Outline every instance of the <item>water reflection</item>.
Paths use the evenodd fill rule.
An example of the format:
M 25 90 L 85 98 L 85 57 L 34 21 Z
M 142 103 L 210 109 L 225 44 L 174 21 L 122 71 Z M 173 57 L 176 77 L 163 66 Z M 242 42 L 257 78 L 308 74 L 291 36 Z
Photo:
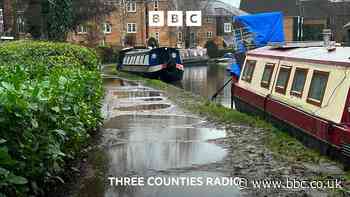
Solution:
M 205 143 L 206 140 L 226 137 L 226 131 L 207 128 L 180 128 L 179 126 L 198 122 L 198 120 L 191 118 L 172 116 L 146 116 L 136 116 L 128 115 L 114 118 L 105 124 L 105 132 L 119 132 L 119 140 L 126 143 L 119 143 L 118 145 L 110 147 L 107 152 L 110 158 L 110 170 L 111 175 L 123 175 L 131 173 L 136 173 L 139 175 L 146 175 L 154 170 L 164 170 L 177 168 L 190 167 L 195 164 L 200 165 L 220 161 L 226 156 L 227 152 L 220 147 L 210 143 Z M 176 125 L 176 128 L 171 127 Z
M 226 68 L 222 66 L 214 64 L 209 64 L 207 65 L 197 65 L 193 66 L 189 65 L 186 65 L 185 70 L 184 76 L 182 82 L 183 88 L 188 91 L 201 95 L 210 99 L 230 78 L 227 73 Z M 231 107 L 231 93 L 230 91 L 231 85 L 227 85 L 224 89 L 218 96 L 215 101 L 227 107 Z
M 113 118 L 104 124 L 104 132 L 107 137 L 116 133 L 120 142 L 110 146 L 106 150 L 109 162 L 108 167 L 108 176 L 141 176 L 146 178 L 152 176 L 197 177 L 216 177 L 229 176 L 218 172 L 213 172 L 201 171 L 197 169 L 198 165 L 205 165 L 220 161 L 222 161 L 227 154 L 226 150 L 215 144 L 206 141 L 212 139 L 222 138 L 226 137 L 226 131 L 212 128 L 204 128 L 199 119 L 191 117 L 179 116 L 143 115 L 126 115 Z M 142 196 L 158 197 L 167 196 L 199 196 L 203 197 L 210 196 L 238 196 L 238 189 L 234 187 L 206 186 L 189 187 L 185 186 L 154 187 L 150 186 L 138 187 L 121 187 L 109 186 L 105 192 L 105 196 L 135 197 Z

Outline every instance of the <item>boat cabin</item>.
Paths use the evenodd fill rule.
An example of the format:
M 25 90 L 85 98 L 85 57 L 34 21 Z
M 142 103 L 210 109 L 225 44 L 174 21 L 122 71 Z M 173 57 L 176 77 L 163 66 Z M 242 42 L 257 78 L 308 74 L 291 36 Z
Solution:
M 236 102 L 236 108 L 243 111 L 242 103 L 267 114 L 302 131 L 308 135 L 313 136 L 317 139 L 326 142 L 339 148 L 343 144 L 350 144 L 350 98 L 350 47 L 337 47 L 331 50 L 324 47 L 309 47 L 275 48 L 271 46 L 267 46 L 247 52 L 245 61 L 239 80 L 232 89 L 232 94 Z
M 155 49 L 139 49 L 126 52 L 124 56 L 123 54 L 123 59 L 122 64 L 125 65 L 131 65 L 150 66 L 154 66 L 158 65 L 167 64 L 172 58 L 177 63 L 181 63 L 180 55 L 178 50 L 171 48 L 157 48 Z
M 130 72 L 139 73 L 148 76 L 152 78 L 159 78 L 165 81 L 178 81 L 182 79 L 183 75 L 184 68 L 181 61 L 180 55 L 178 50 L 174 48 L 168 48 L 162 47 L 164 48 L 144 49 L 127 49 L 120 52 L 120 61 L 118 65 L 118 69 L 121 70 Z

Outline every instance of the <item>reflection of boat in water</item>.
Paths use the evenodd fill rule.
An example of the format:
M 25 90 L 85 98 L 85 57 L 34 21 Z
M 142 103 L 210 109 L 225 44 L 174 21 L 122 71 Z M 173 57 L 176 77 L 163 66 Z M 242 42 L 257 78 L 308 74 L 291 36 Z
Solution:
M 182 80 L 184 69 L 183 64 L 182 66 L 180 55 L 178 50 L 174 48 L 165 48 L 143 49 L 135 49 L 131 48 L 120 51 L 120 61 L 118 67 L 119 70 L 141 74 L 151 78 L 155 78 L 160 79 L 167 82 L 178 81 Z
M 181 58 L 184 64 L 196 64 L 207 63 L 209 59 L 208 55 L 207 54 L 207 50 L 204 48 L 193 48 L 189 49 L 180 49 L 180 52 Z
M 235 59 L 234 54 L 230 53 L 225 53 L 223 57 L 223 58 L 214 59 L 212 62 L 218 65 L 227 67 L 232 59 Z

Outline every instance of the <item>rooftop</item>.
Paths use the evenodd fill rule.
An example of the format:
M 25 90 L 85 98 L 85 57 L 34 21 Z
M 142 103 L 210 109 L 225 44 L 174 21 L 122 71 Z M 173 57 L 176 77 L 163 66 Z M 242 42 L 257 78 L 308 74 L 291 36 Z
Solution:
M 248 55 L 257 56 L 267 57 L 272 58 L 277 58 L 283 60 L 293 61 L 312 62 L 316 64 L 331 64 L 339 66 L 350 66 L 350 47 L 336 47 L 336 49 L 332 51 L 328 51 L 325 47 L 314 47 L 296 48 L 280 49 L 282 48 L 277 49 L 271 46 L 267 46 L 261 48 L 255 49 L 248 52 Z
M 206 15 L 217 16 L 235 16 L 244 15 L 248 14 L 248 13 L 235 7 L 231 5 L 226 3 L 219 0 L 211 0 L 207 1 L 202 1 L 201 5 L 205 11 L 207 13 L 205 13 Z

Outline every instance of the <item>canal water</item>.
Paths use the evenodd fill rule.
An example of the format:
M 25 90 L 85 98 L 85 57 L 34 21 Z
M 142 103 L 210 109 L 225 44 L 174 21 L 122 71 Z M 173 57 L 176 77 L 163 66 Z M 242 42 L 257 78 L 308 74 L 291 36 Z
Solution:
M 90 180 L 84 183 L 78 196 L 94 197 L 98 196 L 111 197 L 162 197 L 166 196 L 173 197 L 210 197 L 214 196 L 229 197 L 239 196 L 239 189 L 235 186 L 223 186 L 217 185 L 209 186 L 205 184 L 194 186 L 186 186 L 187 182 L 182 185 L 161 186 L 147 185 L 138 187 L 132 186 L 119 186 L 111 185 L 107 177 L 142 177 L 146 180 L 150 177 L 157 177 L 166 179 L 183 177 L 188 178 L 202 178 L 231 177 L 230 173 L 222 169 L 219 164 L 228 156 L 228 150 L 214 141 L 227 138 L 226 129 L 219 128 L 200 118 L 184 112 L 171 102 L 163 92 L 112 77 L 105 79 L 106 95 L 103 110 L 106 119 L 102 131 L 102 138 L 100 144 L 107 158 L 106 163 L 107 174 L 104 181 L 105 185 L 103 191 L 95 189 L 97 184 Z M 193 67 L 192 71 L 186 73 L 186 77 L 201 72 L 200 79 L 205 81 L 206 72 L 221 72 L 211 70 L 204 67 Z M 203 82 L 195 85 L 202 89 L 198 93 L 204 92 L 209 85 Z M 188 85 L 191 79 L 187 78 Z M 211 93 L 206 91 L 208 95 Z
M 198 65 L 185 65 L 185 71 L 182 83 L 182 87 L 186 90 L 195 93 L 193 94 L 198 94 L 207 98 L 211 98 L 230 78 L 227 71 L 225 67 L 220 65 L 214 64 L 202 64 Z M 220 93 L 216 98 L 215 102 L 219 103 L 226 107 L 231 107 L 231 86 L 229 83 Z

